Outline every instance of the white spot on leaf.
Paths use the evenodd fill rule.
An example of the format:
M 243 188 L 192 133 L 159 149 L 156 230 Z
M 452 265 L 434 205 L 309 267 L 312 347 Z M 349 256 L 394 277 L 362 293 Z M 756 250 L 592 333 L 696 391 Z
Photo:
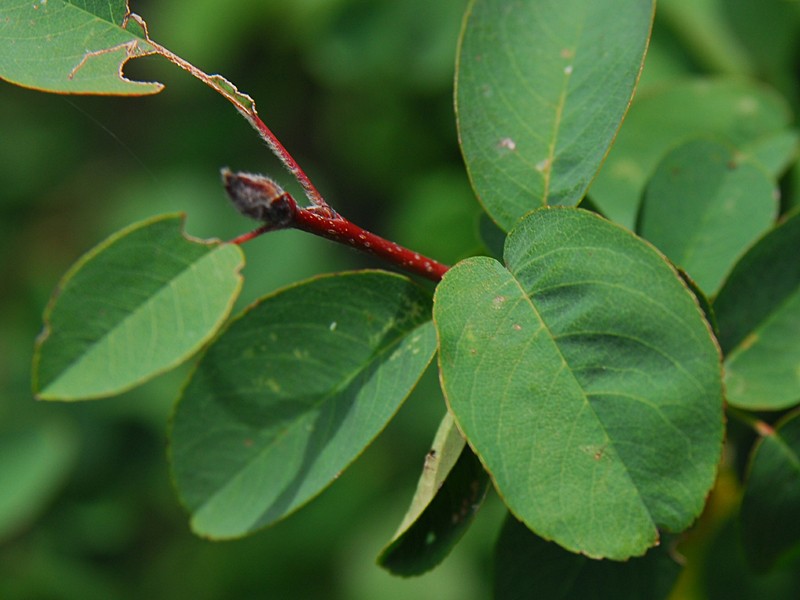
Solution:
M 516 143 L 512 138 L 508 137 L 503 137 L 498 143 L 498 148 L 505 149 L 512 151 L 516 150 Z

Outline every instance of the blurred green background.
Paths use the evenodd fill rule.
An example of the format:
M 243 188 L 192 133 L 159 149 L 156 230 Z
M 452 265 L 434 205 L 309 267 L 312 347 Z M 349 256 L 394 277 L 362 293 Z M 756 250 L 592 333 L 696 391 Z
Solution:
M 110 400 L 68 404 L 34 402 L 30 390 L 30 365 L 43 311 L 62 274 L 79 256 L 119 228 L 152 215 L 183 211 L 190 235 L 228 239 L 254 226 L 228 206 L 218 178 L 220 167 L 270 173 L 299 198 L 299 189 L 244 120 L 220 97 L 160 58 L 141 58 L 128 65 L 129 77 L 165 82 L 164 93 L 140 98 L 62 97 L 0 84 L 0 595 L 1 599 L 270 598 L 465 600 L 489 597 L 492 545 L 505 511 L 492 493 L 467 536 L 440 568 L 416 580 L 391 577 L 374 564 L 375 557 L 401 520 L 445 404 L 431 370 L 381 437 L 328 491 L 286 521 L 241 541 L 214 543 L 194 537 L 170 484 L 166 455 L 166 423 L 189 367 L 163 376 L 134 391 Z M 261 115 L 335 208 L 362 226 L 444 262 L 453 262 L 478 249 L 477 220 L 480 209 L 471 193 L 458 151 L 452 96 L 456 41 L 467 0 L 239 0 L 133 0 L 132 9 L 144 17 L 155 40 L 210 73 L 220 72 L 256 100 Z M 767 80 L 797 106 L 796 42 L 799 20 L 783 18 L 783 0 L 754 3 L 749 0 L 662 0 L 642 88 L 695 73 L 734 74 Z M 317 273 L 382 265 L 370 258 L 299 232 L 285 231 L 262 237 L 245 245 L 247 264 L 240 308 L 264 294 Z M 718 19 L 722 4 L 731 9 L 726 24 Z M 759 18 L 748 18 L 749 6 L 759 6 Z M 679 597 L 700 597 L 685 585 Z

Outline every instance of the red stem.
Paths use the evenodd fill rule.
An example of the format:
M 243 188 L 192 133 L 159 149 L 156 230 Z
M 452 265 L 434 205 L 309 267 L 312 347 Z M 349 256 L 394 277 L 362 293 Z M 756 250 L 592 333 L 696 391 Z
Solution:
M 325 208 L 329 208 L 323 197 L 300 166 L 258 115 L 256 110 L 255 103 L 248 95 L 242 93 L 232 84 L 218 75 L 211 76 L 191 64 L 159 44 L 150 39 L 145 22 L 136 13 L 129 13 L 124 19 L 133 18 L 144 30 L 147 41 L 154 51 L 207 85 L 231 102 L 235 107 L 256 130 L 273 152 L 291 173 L 302 187 L 306 195 L 314 205 Z
M 251 124 L 270 147 L 271 151 L 280 159 L 304 190 L 308 198 L 314 205 L 325 208 L 329 208 L 327 203 L 304 171 L 268 127 L 253 110 L 251 114 L 246 115 Z
M 330 240 L 349 245 L 360 250 L 377 256 L 406 270 L 436 282 L 440 281 L 444 274 L 450 267 L 403 247 L 394 242 L 387 240 L 364 229 L 341 216 L 330 217 L 308 209 L 298 207 L 292 227 Z
M 261 227 L 233 239 L 230 243 L 241 244 L 257 237 L 264 233 L 281 229 L 293 228 L 344 244 L 377 256 L 403 269 L 437 282 L 441 279 L 449 267 L 374 234 L 356 225 L 327 207 L 312 206 L 304 208 L 299 206 L 291 195 L 283 190 L 272 180 L 263 176 L 244 173 L 235 173 L 225 169 L 223 173 L 223 181 L 227 192 L 237 209 L 245 215 L 266 222 Z
M 275 229 L 272 225 L 266 224 L 252 231 L 241 235 L 229 241 L 229 243 L 235 244 L 239 245 Z
M 438 282 L 449 267 L 369 232 L 337 214 L 327 203 L 301 167 L 257 114 L 254 101 L 220 76 L 211 76 L 150 39 L 145 23 L 139 16 L 129 12 L 124 19 L 133 19 L 144 29 L 146 39 L 152 50 L 186 71 L 225 97 L 250 123 L 297 180 L 313 206 L 306 208 L 298 207 L 294 199 L 273 181 L 261 176 L 223 171 L 226 188 L 238 209 L 245 215 L 265 221 L 264 225 L 230 241 L 236 244 L 241 244 L 269 231 L 287 228 L 296 228 L 335 241 L 349 245 L 382 258 L 406 270 Z

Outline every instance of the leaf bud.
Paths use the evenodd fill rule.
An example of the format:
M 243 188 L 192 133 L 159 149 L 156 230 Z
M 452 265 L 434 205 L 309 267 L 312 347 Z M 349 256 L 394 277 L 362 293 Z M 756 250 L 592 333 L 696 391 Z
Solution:
M 259 174 L 253 174 L 242 172 L 233 172 L 226 168 L 222 172 L 223 183 L 227 193 L 233 204 L 240 213 L 253 219 L 278 227 L 288 226 L 292 221 L 296 207 L 294 200 L 280 185 L 270 178 Z

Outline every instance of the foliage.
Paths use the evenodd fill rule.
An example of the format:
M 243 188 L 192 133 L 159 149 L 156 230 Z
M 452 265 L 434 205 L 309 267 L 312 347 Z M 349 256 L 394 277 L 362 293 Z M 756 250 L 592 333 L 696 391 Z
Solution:
M 114 395 L 184 361 L 202 347 L 225 320 L 241 287 L 239 272 L 244 262 L 241 250 L 233 245 L 195 243 L 183 237 L 178 224 L 183 219 L 179 216 L 159 218 L 124 230 L 90 252 L 67 273 L 45 318 L 45 328 L 39 340 L 34 358 L 34 391 L 42 399 L 72 400 Z
M 463 433 L 483 460 L 508 508 L 535 532 L 571 550 L 597 558 L 625 559 L 643 554 L 658 541 L 658 528 L 681 532 L 694 520 L 714 479 L 722 435 L 721 394 L 718 353 L 693 297 L 661 256 L 630 233 L 592 214 L 568 209 L 539 209 L 524 217 L 507 237 L 503 266 L 489 257 L 463 260 L 446 274 L 435 295 L 434 316 L 440 338 L 439 356 L 443 391 Z
M 375 202 L 430 188 L 436 198 L 408 206 L 396 231 L 408 231 L 415 251 L 428 252 L 443 217 L 428 207 L 452 194 L 455 229 L 443 250 L 459 260 L 434 289 L 389 272 L 349 268 L 350 255 L 329 266 L 317 256 L 330 248 L 276 232 L 247 245 L 248 267 L 237 244 L 186 237 L 176 216 L 150 218 L 113 235 L 70 268 L 48 306 L 34 362 L 34 391 L 41 400 L 77 400 L 117 394 L 189 360 L 194 363 L 173 410 L 168 436 L 172 477 L 196 533 L 213 538 L 237 538 L 271 525 L 263 540 L 296 523 L 317 523 L 314 539 L 330 534 L 322 552 L 335 553 L 337 516 L 357 509 L 359 494 L 345 500 L 350 508 L 313 513 L 316 502 L 285 523 L 280 523 L 337 479 L 387 425 L 387 445 L 405 399 L 430 424 L 378 469 L 385 483 L 402 455 L 428 456 L 410 509 L 377 560 L 392 573 L 406 575 L 445 571 L 456 556 L 443 560 L 468 529 L 479 528 L 483 511 L 505 517 L 496 548 L 495 597 L 649 598 L 698 593 L 724 556 L 714 552 L 731 519 L 742 519 L 734 539 L 749 562 L 737 570 L 740 598 L 768 577 L 780 579 L 775 598 L 798 594 L 793 572 L 800 541 L 792 516 L 800 507 L 796 413 L 800 395 L 800 296 L 797 134 L 791 127 L 798 93 L 791 76 L 800 8 L 774 0 L 756 17 L 740 2 L 663 0 L 655 17 L 652 3 L 627 0 L 504 3 L 496 0 L 410 5 L 404 10 L 435 13 L 438 18 L 407 21 L 434 37 L 453 30 L 454 14 L 466 8 L 456 62 L 456 120 L 466 171 L 484 214 L 471 209 L 454 165 L 430 163 L 455 137 L 438 112 L 397 108 L 403 93 L 429 104 L 438 84 L 445 98 L 447 76 L 416 77 L 396 66 L 406 47 L 382 60 L 367 47 L 398 22 L 389 4 L 316 1 L 239 13 L 241 31 L 259 19 L 286 22 L 262 65 L 246 64 L 242 73 L 280 72 L 288 43 L 311 75 L 276 88 L 274 82 L 252 95 L 276 101 L 276 116 L 316 85 L 327 115 L 317 123 L 330 145 L 307 151 L 315 171 L 331 174 L 330 188 L 344 199 L 336 208 L 377 225 Z M 254 125 L 319 209 L 315 189 L 262 123 L 252 100 L 222 78 L 206 75 L 157 44 L 123 0 L 10 2 L 0 8 L 0 77 L 20 85 L 54 92 L 139 95 L 159 91 L 162 85 L 135 83 L 120 70 L 128 59 L 155 53 L 184 68 L 231 102 Z M 50 404 L 0 434 L 0 445 L 26 457 L 0 467 L 0 481 L 20 481 L 17 495 L 0 501 L 0 534 L 13 535 L 57 494 L 71 468 L 77 493 L 96 463 L 73 456 L 79 435 Z M 187 126 L 171 144 L 190 165 L 253 160 L 247 143 L 213 106 L 201 121 L 183 106 Z M 191 199 L 190 179 L 176 174 L 174 189 L 150 197 L 137 216 L 174 209 L 173 195 L 185 199 L 190 221 L 218 199 L 204 179 Z M 39 209 L 61 218 L 75 209 L 54 200 L 29 168 L 3 199 L 9 214 L 26 212 L 19 198 L 44 193 Z M 136 165 L 122 161 L 103 178 L 92 172 L 91 200 L 105 207 L 141 184 L 125 174 Z M 61 596 L 125 597 L 115 584 L 88 576 Z M 202 237 L 230 237 L 239 226 L 209 211 Z M 235 576 L 214 579 L 202 597 L 231 595 Z M 226 49 L 222 28 L 212 21 L 203 45 Z M 215 10 L 210 0 L 181 15 L 182 26 Z M 79 151 L 54 168 L 62 178 L 82 167 Z M 436 353 L 442 394 L 423 375 Z M 424 438 L 446 406 L 446 414 L 427 455 Z M 147 161 L 158 162 L 158 144 L 142 142 Z M 256 302 L 228 321 L 236 299 Z M 53 241 L 52 234 L 25 242 L 30 249 Z M 2 596 L 21 597 L 23 588 L 8 584 Z M 674 559 L 676 549 L 688 557 L 683 574 Z M 67 242 L 56 254 L 73 257 L 77 248 Z M 147 385 L 158 406 L 160 378 Z M 482 506 L 490 481 L 499 496 Z M 39 258 L 51 273 L 63 260 Z M 372 58 L 348 71 L 351 56 Z M 29 131 L 9 129 L 21 146 Z M 210 145 L 216 154 L 201 158 L 196 148 Z M 305 136 L 302 116 L 295 123 L 298 140 Z M 151 431 L 158 418 L 139 416 Z M 404 169 L 418 178 L 406 188 Z M 457 595 L 456 576 L 444 588 Z M 335 268 L 344 273 L 306 278 Z M 38 103 L 30 92 L 18 102 Z M 29 422 L 40 435 L 22 433 Z

